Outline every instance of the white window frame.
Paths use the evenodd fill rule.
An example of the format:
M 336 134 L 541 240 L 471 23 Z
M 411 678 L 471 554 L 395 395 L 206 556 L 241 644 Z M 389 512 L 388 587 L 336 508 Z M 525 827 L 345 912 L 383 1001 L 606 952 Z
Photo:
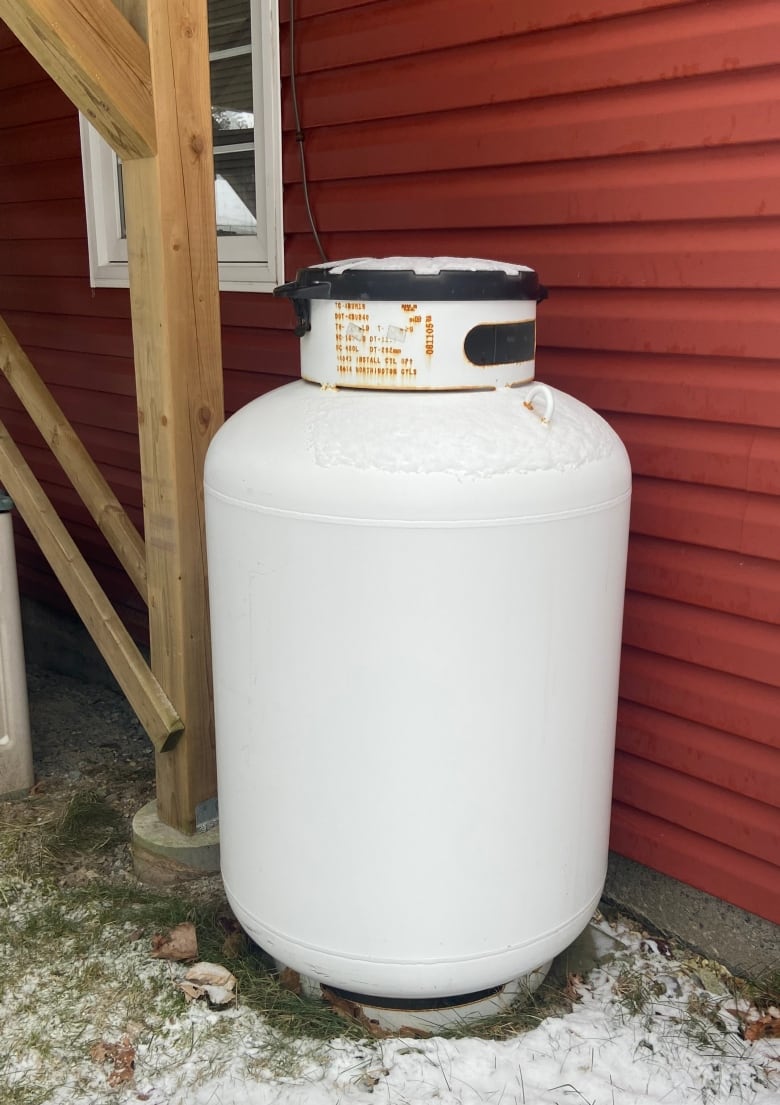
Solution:
M 255 162 L 257 197 L 257 235 L 218 236 L 220 290 L 269 292 L 284 280 L 282 208 L 281 89 L 278 6 L 275 0 L 251 0 L 251 16 Z M 90 282 L 93 287 L 128 287 L 127 241 L 121 235 L 121 211 L 116 154 L 82 115 L 80 123 L 89 256 Z

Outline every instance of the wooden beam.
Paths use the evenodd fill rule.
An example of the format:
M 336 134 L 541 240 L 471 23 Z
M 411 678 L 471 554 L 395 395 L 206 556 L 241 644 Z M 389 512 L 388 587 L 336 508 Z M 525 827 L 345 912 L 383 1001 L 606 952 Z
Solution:
M 216 796 L 211 667 L 202 493 L 203 465 L 207 446 L 223 418 L 223 401 L 206 0 L 172 0 L 147 4 L 148 35 L 159 151 L 157 157 L 124 164 L 124 186 L 145 520 L 152 669 L 185 721 L 185 734 L 173 753 L 157 757 L 157 802 L 160 819 L 183 832 L 194 831 L 198 804 Z
M 147 598 L 145 551 L 143 540 L 61 409 L 3 319 L 0 316 L 0 369 L 54 454 L 141 596 Z
M 156 150 L 156 144 L 148 48 L 143 40 L 111 0 L 0 0 L 0 16 L 16 36 L 123 160 L 152 156 Z
M 158 752 L 168 754 L 167 750 L 175 747 L 183 727 L 181 719 L 158 683 L 60 519 L 38 481 L 0 421 L 0 481 L 14 500 L 15 505 L 50 564 Z
M 117 8 L 128 20 L 146 44 L 148 38 L 146 0 L 112 0 Z

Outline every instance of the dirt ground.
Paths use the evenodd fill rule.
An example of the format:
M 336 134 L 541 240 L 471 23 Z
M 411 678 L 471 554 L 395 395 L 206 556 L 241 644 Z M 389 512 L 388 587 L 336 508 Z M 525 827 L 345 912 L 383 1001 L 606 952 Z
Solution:
M 105 688 L 39 668 L 29 668 L 28 685 L 36 793 L 53 799 L 74 792 L 93 793 L 121 814 L 124 824 L 118 833 L 116 847 L 90 851 L 88 870 L 113 878 L 131 878 L 132 860 L 129 844 L 130 827 L 133 815 L 154 796 L 155 778 L 153 748 L 127 703 L 121 696 Z
M 75 782 L 89 781 L 109 785 L 137 778 L 143 801 L 153 796 L 154 770 L 152 746 L 125 700 L 110 690 L 35 667 L 28 669 L 28 687 L 36 780 L 66 779 Z
M 76 848 L 61 856 L 64 882 L 72 885 L 98 877 L 115 882 L 136 883 L 130 844 L 133 816 L 155 796 L 154 748 L 122 694 L 104 687 L 32 665 L 28 669 L 28 689 L 35 779 L 34 794 L 53 805 L 65 803 L 75 795 L 88 795 L 119 815 L 108 846 Z M 223 895 L 220 877 L 201 878 L 188 886 L 188 893 L 198 899 Z

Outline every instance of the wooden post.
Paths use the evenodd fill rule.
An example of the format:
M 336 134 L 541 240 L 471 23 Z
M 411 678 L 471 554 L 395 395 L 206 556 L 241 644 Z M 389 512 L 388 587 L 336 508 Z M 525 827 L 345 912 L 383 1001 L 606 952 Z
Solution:
M 173 750 L 157 756 L 157 800 L 160 819 L 185 833 L 194 831 L 197 805 L 216 796 L 210 644 L 203 523 L 202 471 L 207 445 L 223 418 L 223 401 L 206 0 L 153 0 L 147 4 L 147 27 L 158 156 L 125 162 L 123 167 L 143 489 L 152 670 L 185 722 L 185 734 Z
M 158 814 L 165 823 L 186 833 L 195 830 L 197 805 L 216 796 L 210 650 L 203 516 L 202 476 L 206 447 L 223 418 L 223 401 L 206 0 L 145 0 L 93 0 L 0 0 L 0 16 L 122 158 L 145 520 L 147 586 L 153 673 L 185 723 L 185 733 L 173 749 L 157 756 Z

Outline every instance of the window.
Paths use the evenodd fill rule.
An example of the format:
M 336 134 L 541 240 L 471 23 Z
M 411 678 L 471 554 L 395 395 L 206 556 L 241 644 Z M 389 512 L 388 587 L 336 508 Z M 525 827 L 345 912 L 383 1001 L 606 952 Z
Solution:
M 284 278 L 281 215 L 281 158 L 280 85 L 277 6 L 274 0 L 208 0 L 212 116 L 220 287 L 224 290 L 269 291 Z M 82 116 L 81 129 L 91 280 L 93 286 L 127 287 L 128 282 L 126 242 L 122 198 L 121 161 Z

